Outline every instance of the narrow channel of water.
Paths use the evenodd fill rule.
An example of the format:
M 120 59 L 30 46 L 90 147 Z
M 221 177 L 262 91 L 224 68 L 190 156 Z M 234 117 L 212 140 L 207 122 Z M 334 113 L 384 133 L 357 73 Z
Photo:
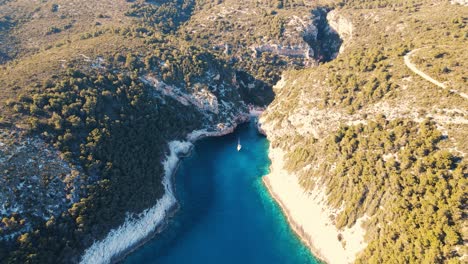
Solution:
M 222 137 L 205 139 L 197 142 L 191 156 L 183 160 L 177 172 L 175 180 L 177 198 L 181 205 L 180 209 L 165 230 L 125 259 L 124 263 L 168 263 L 173 264 L 196 263 L 273 263 L 277 264 L 286 263 L 290 264 L 319 263 L 293 233 L 281 211 L 262 184 L 261 177 L 268 173 L 269 162 L 268 155 L 268 141 L 256 131 L 255 124 L 251 122 L 240 126 L 233 134 Z M 239 138 L 243 146 L 240 152 L 235 149 Z

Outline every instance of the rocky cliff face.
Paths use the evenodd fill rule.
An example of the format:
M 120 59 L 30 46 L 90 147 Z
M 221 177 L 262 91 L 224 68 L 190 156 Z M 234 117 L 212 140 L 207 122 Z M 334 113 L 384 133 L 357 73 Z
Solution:
M 335 10 L 333 10 L 327 14 L 327 20 L 330 27 L 332 29 L 338 33 L 344 44 L 340 46 L 339 51 L 341 53 L 344 51 L 345 47 L 350 44 L 353 36 L 353 25 L 350 19 L 349 19 Z
M 284 56 L 302 60 L 301 64 L 308 66 L 321 62 L 329 61 L 336 56 L 342 42 L 334 26 L 341 25 L 340 30 L 347 30 L 343 24 L 345 21 L 342 17 L 340 21 L 331 20 L 334 24 L 330 25 L 327 16 L 328 11 L 323 8 L 315 8 L 310 14 L 303 17 L 293 16 L 285 23 L 285 27 L 283 37 L 277 40 L 270 40 L 268 44 L 254 45 L 250 47 L 253 52 L 252 56 L 257 59 L 264 52 L 269 52 L 280 56 Z M 330 18 L 336 19 L 334 14 Z M 346 35 L 347 32 L 342 32 Z

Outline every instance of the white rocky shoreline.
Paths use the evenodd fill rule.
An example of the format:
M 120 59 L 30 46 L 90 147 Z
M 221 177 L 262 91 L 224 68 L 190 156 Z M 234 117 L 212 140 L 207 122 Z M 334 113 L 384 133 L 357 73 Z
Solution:
M 337 212 L 327 206 L 325 193 L 319 189 L 312 192 L 306 192 L 299 184 L 296 176 L 288 174 L 283 168 L 283 154 L 281 150 L 270 147 L 269 154 L 271 165 L 269 174 L 263 178 L 264 185 L 272 197 L 280 206 L 290 226 L 315 256 L 327 263 L 349 263 L 353 262 L 357 254 L 368 245 L 364 241 L 365 230 L 360 225 L 366 219 L 359 219 L 354 227 L 338 231 L 328 216 Z M 218 125 L 217 130 L 196 130 L 187 135 L 187 141 L 173 141 L 169 143 L 170 154 L 163 163 L 165 172 L 163 180 L 163 184 L 166 191 L 162 198 L 158 200 L 157 204 L 143 212 L 136 217 L 130 217 L 118 228 L 110 231 L 106 238 L 96 242 L 83 253 L 80 263 L 84 264 L 93 263 L 116 263 L 164 230 L 169 219 L 178 209 L 178 204 L 174 192 L 173 179 L 181 157 L 189 154 L 195 141 L 208 137 L 214 137 L 226 135 L 232 133 L 238 125 L 249 121 L 252 117 L 256 117 L 263 111 L 256 109 L 251 109 L 249 114 L 245 113 L 237 116 L 231 125 Z M 259 132 L 265 135 L 268 133 L 268 128 L 258 126 Z M 337 238 L 339 234 L 346 243 L 346 247 Z
M 212 131 L 205 129 L 194 131 L 187 135 L 187 141 L 172 141 L 168 143 L 170 151 L 169 155 L 163 163 L 165 172 L 163 179 L 163 184 L 165 189 L 165 193 L 158 201 L 156 205 L 146 210 L 135 217 L 128 217 L 122 225 L 115 229 L 111 230 L 107 236 L 102 241 L 97 241 L 90 247 L 86 249 L 80 261 L 81 264 L 113 263 L 117 262 L 138 248 L 163 230 L 167 223 L 168 218 L 174 215 L 178 208 L 177 200 L 174 194 L 173 179 L 181 157 L 188 155 L 192 148 L 194 142 L 203 138 L 223 136 L 232 133 L 238 125 L 247 122 L 253 117 L 257 116 L 261 113 L 261 109 L 255 109 L 251 108 L 249 113 L 244 113 L 237 116 L 231 125 L 222 124 L 218 124 L 217 129 Z

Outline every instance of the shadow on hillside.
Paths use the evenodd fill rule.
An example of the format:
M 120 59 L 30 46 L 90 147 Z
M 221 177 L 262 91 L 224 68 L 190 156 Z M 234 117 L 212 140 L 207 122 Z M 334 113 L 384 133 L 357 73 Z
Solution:
M 303 38 L 314 51 L 313 58 L 319 62 L 328 62 L 336 58 L 337 55 L 343 42 L 338 33 L 333 29 L 332 29 L 328 23 L 327 16 L 329 10 L 322 8 L 317 8 L 312 11 L 314 18 L 313 25 L 317 28 L 316 34 L 305 34 Z
M 275 96 L 272 88 L 273 87 L 262 81 L 257 79 L 250 74 L 244 71 L 236 71 L 236 78 L 238 83 L 240 87 L 240 92 L 241 96 L 245 103 L 263 107 L 263 106 L 267 106 L 274 100 Z

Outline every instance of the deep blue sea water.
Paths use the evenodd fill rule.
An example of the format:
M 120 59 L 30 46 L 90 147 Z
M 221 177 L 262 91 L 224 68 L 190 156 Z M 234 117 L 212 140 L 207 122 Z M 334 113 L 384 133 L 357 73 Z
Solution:
M 288 225 L 278 205 L 274 202 L 262 183 L 261 177 L 267 174 L 270 162 L 268 158 L 268 140 L 257 133 L 254 122 L 242 125 L 232 134 L 223 137 L 203 139 L 197 142 L 191 156 L 183 159 L 175 177 L 177 198 L 181 206 L 165 231 L 127 257 L 124 262 L 129 264 L 152 263 L 182 264 L 187 263 L 231 263 L 242 264 L 255 263 L 294 264 L 319 263 L 295 235 Z M 243 146 L 239 153 L 236 148 L 239 137 Z

